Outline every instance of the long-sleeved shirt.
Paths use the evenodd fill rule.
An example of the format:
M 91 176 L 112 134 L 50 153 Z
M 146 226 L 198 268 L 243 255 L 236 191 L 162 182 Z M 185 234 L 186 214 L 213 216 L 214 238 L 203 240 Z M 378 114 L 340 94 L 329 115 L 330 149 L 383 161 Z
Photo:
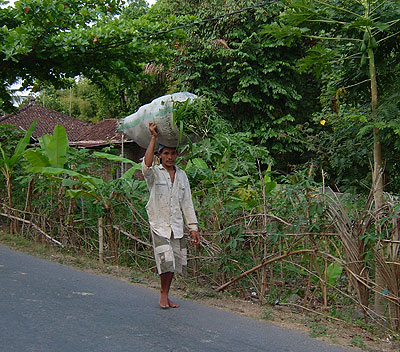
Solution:
M 169 172 L 161 165 L 154 165 L 147 167 L 143 159 L 142 168 L 143 174 L 150 192 L 150 196 L 146 208 L 151 228 L 156 234 L 162 237 L 170 238 L 173 231 L 174 238 L 182 238 L 184 229 L 184 221 L 190 230 L 198 231 L 197 220 L 192 200 L 189 182 L 186 173 L 175 165 L 176 171 L 174 181 L 172 184 Z

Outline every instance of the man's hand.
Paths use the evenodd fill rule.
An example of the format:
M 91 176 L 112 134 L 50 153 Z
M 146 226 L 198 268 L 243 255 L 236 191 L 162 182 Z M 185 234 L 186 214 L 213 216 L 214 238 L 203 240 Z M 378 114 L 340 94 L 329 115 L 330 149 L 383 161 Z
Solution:
M 154 122 L 150 122 L 149 125 L 149 130 L 151 134 L 153 137 L 157 137 L 158 135 L 157 127 L 155 123 Z
M 149 144 L 146 150 L 144 160 L 145 165 L 150 168 L 153 164 L 154 154 L 157 136 L 158 136 L 157 127 L 155 123 L 150 121 L 149 126 L 149 130 L 152 136 L 149 142 Z
M 200 235 L 198 231 L 192 230 L 191 229 L 190 233 L 192 237 L 192 242 L 194 245 L 198 245 L 200 242 Z

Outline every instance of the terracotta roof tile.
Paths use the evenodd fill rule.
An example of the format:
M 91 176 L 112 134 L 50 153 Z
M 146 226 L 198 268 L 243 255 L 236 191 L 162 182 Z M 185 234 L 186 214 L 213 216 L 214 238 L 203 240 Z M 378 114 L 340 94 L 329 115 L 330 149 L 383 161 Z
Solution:
M 89 140 L 95 141 L 93 140 L 103 140 L 119 142 L 122 140 L 122 132 L 117 131 L 117 127 L 118 119 L 106 119 L 101 121 L 94 125 L 90 126 L 83 131 L 78 138 L 82 141 Z
M 38 138 L 45 134 L 52 134 L 54 129 L 55 125 L 59 124 L 65 127 L 69 142 L 78 141 L 81 134 L 88 128 L 92 126 L 91 124 L 74 118 L 39 105 L 33 104 L 25 105 L 19 108 L 19 112 L 15 114 L 10 114 L 0 117 L 0 124 L 6 124 L 15 125 L 25 130 L 27 130 L 31 124 L 35 119 L 38 121 L 32 136 Z
M 95 125 L 90 126 L 83 131 L 79 137 L 79 142 L 75 143 L 82 146 L 89 147 L 105 145 L 110 143 L 115 144 L 121 143 L 122 141 L 127 142 L 133 142 L 125 136 L 124 138 L 122 132 L 118 131 L 117 130 L 118 119 L 106 119 L 99 122 Z

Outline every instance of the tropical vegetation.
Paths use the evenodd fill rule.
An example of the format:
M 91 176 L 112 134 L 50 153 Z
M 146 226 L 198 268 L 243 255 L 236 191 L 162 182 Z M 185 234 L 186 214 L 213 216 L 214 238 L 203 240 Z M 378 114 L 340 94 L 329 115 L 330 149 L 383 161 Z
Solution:
M 362 312 L 365 326 L 379 326 L 394 339 L 400 328 L 399 146 L 400 0 L 302 0 L 257 2 L 250 0 L 159 0 L 150 7 L 143 1 L 120 2 L 20 0 L 12 7 L 1 7 L 0 76 L 0 108 L 4 111 L 13 111 L 9 87 L 17 81 L 39 92 L 37 102 L 87 121 L 126 116 L 158 96 L 179 91 L 190 91 L 204 98 L 206 105 L 192 108 L 189 116 L 191 132 L 202 130 L 201 137 L 184 146 L 180 162 L 190 180 L 203 238 L 200 249 L 191 251 L 190 276 L 199 284 L 266 304 L 299 307 L 345 322 L 351 319 L 349 306 Z M 34 127 L 23 133 L 11 126 L 0 125 L 0 167 L 4 176 L 0 181 L 1 217 L 9 226 L 8 231 L 33 240 L 47 241 L 65 249 L 98 257 L 100 261 L 126 265 L 145 271 L 154 268 L 145 206 L 147 199 L 145 182 L 138 176 L 139 164 L 119 156 L 113 146 L 94 154 L 89 150 L 69 147 L 65 130 L 57 125 L 52 135 L 43 135 L 35 147 L 28 145 Z M 123 165 L 129 165 L 128 172 L 108 180 L 95 171 L 108 163 L 112 174 Z M 197 113 L 205 108 L 209 114 Z

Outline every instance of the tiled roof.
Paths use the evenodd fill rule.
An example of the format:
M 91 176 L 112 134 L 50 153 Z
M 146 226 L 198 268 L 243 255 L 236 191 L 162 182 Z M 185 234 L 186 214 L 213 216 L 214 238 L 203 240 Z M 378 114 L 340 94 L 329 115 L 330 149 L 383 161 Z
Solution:
M 87 129 L 93 125 L 88 123 L 55 111 L 33 103 L 30 103 L 19 108 L 19 112 L 15 114 L 10 114 L 0 117 L 0 124 L 6 124 L 15 125 L 23 130 L 27 130 L 33 121 L 38 120 L 32 137 L 38 138 L 45 134 L 52 134 L 55 126 L 58 124 L 64 126 L 66 130 L 69 142 L 79 141 L 80 135 Z
M 83 130 L 79 137 L 79 142 L 72 143 L 84 147 L 90 147 L 106 145 L 110 143 L 113 144 L 118 144 L 124 142 L 133 142 L 125 136 L 119 131 L 117 131 L 117 127 L 118 119 L 106 119 L 99 122 L 95 125 L 92 125 Z
M 84 130 L 82 132 L 79 136 L 79 141 L 99 141 L 122 142 L 122 132 L 117 131 L 117 127 L 118 119 L 106 119 L 101 121 L 94 125 L 89 126 Z

